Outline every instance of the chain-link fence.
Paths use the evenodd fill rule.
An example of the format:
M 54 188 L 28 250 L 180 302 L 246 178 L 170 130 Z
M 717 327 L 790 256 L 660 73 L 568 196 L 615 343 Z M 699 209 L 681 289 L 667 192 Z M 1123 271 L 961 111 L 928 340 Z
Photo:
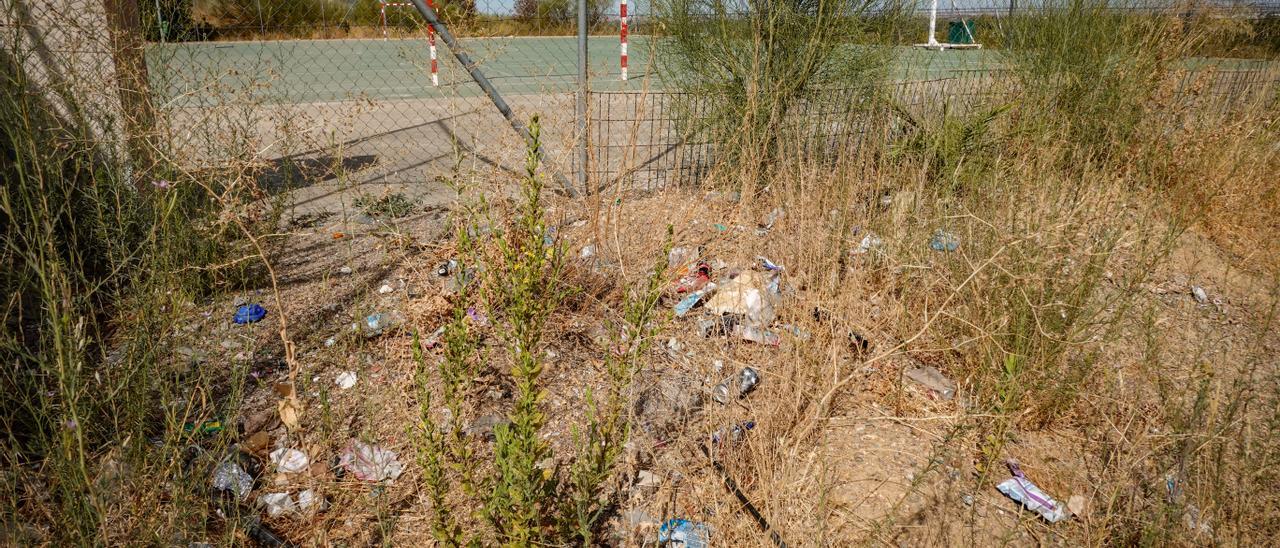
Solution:
M 615 91 L 592 94 L 590 138 L 594 155 L 591 166 L 593 181 L 624 182 L 629 188 L 652 189 L 695 179 L 708 171 L 715 159 L 715 145 L 688 128 L 699 126 L 696 118 L 710 111 L 707 98 L 679 92 Z M 867 109 L 868 92 L 861 89 L 816 90 L 789 112 L 787 126 L 792 135 L 803 135 L 804 154 L 856 151 L 868 138 L 892 139 L 894 135 L 885 132 L 894 116 L 910 115 L 919 120 L 939 122 L 945 114 L 962 115 L 978 106 L 993 106 L 1011 101 L 1018 92 L 1015 77 L 998 69 L 967 69 L 950 71 L 938 77 L 888 83 L 882 93 L 889 101 Z M 1192 102 L 1199 112 L 1221 114 L 1266 100 L 1280 90 L 1280 73 L 1273 69 L 1258 68 L 1222 69 L 1189 74 L 1175 87 L 1174 100 Z
M 574 96 L 579 87 L 577 2 L 573 0 L 433 0 L 434 10 L 456 40 L 452 47 L 436 34 L 410 0 L 112 0 L 106 13 L 80 0 L 17 3 L 10 8 L 9 34 L 26 41 L 41 41 L 62 60 L 45 65 L 92 63 L 73 74 L 114 74 L 115 59 L 108 15 L 135 9 L 135 24 L 146 38 L 145 68 L 159 124 L 176 160 L 194 168 L 214 168 L 231 159 L 257 161 L 264 183 L 294 189 L 293 200 L 298 209 L 330 209 L 332 200 L 349 192 L 402 192 L 415 197 L 449 197 L 452 191 L 439 181 L 463 174 L 521 171 L 525 142 L 454 54 L 466 53 L 519 120 L 541 115 L 547 170 L 571 179 L 584 168 L 596 187 L 621 180 L 647 189 L 699 177 L 713 161 L 715 146 L 686 129 L 697 125 L 705 100 L 664 86 L 656 74 L 660 63 L 650 2 L 589 0 L 587 14 L 590 94 L 586 116 L 590 164 L 581 167 L 574 150 L 580 138 Z M 932 52 L 904 47 L 884 95 L 922 115 L 950 106 L 992 101 L 1012 92 L 997 56 L 983 50 Z M 815 91 L 792 115 L 793 123 L 815 133 L 813 145 L 847 150 L 865 139 L 876 115 L 863 109 L 864 93 L 847 90 Z M 1241 64 L 1208 73 L 1209 83 L 1186 84 L 1182 91 L 1217 109 L 1275 89 L 1276 73 L 1272 64 Z M 121 108 L 113 90 L 138 87 L 78 78 L 64 78 L 80 97 L 99 93 L 106 112 Z M 996 17 L 1008 11 L 1006 3 L 975 4 L 939 2 L 939 18 Z M 123 125 L 103 116 L 102 130 L 120 131 Z M 979 23 L 972 38 L 981 43 L 987 35 Z M 1264 1 L 1255 13 L 1280 12 Z
M 454 49 L 428 25 L 411 1 L 226 0 L 191 4 L 186 11 L 177 10 L 186 23 L 166 23 L 164 9 L 152 10 L 157 20 L 147 25 L 152 42 L 147 53 L 154 91 L 165 106 L 174 143 L 194 162 L 219 162 L 204 151 L 258 155 L 267 160 L 267 178 L 282 185 L 305 186 L 296 191 L 298 205 L 320 204 L 344 189 L 368 186 L 379 191 L 389 186 L 416 196 L 448 191 L 434 181 L 461 171 L 520 170 L 524 143 L 455 55 Z M 566 173 L 574 167 L 570 153 L 574 140 L 574 93 L 577 88 L 576 2 L 436 0 L 433 5 L 461 52 L 469 56 L 520 121 L 540 114 L 548 171 Z M 593 0 L 589 21 L 603 29 L 607 8 Z M 603 74 L 609 70 L 607 59 L 599 58 L 592 71 Z M 603 49 L 611 37 L 592 37 L 593 49 Z

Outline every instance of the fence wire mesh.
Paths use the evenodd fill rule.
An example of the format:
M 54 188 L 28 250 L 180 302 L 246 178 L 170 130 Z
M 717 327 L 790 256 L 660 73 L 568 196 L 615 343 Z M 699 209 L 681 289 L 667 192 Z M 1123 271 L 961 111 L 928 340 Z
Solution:
M 8 38 L 49 59 L 42 77 L 55 79 L 78 97 L 94 97 L 100 131 L 121 131 L 119 81 L 115 76 L 109 16 L 122 5 L 135 8 L 145 47 L 146 77 L 165 139 L 181 164 L 212 169 L 229 160 L 255 159 L 266 184 L 294 190 L 294 204 L 302 210 L 327 208 L 333 197 L 348 192 L 402 192 L 414 198 L 452 194 L 439 180 L 461 172 L 520 172 L 524 144 L 446 45 L 408 0 L 113 0 L 104 5 L 83 0 L 10 3 L 6 23 Z M 595 187 L 621 180 L 637 188 L 654 188 L 701 177 L 715 159 L 715 145 L 690 130 L 710 106 L 709 100 L 664 87 L 650 2 L 588 1 L 590 99 L 586 123 L 591 163 L 579 167 L 572 150 L 579 138 L 573 98 L 578 87 L 577 4 L 572 0 L 433 0 L 434 9 L 521 121 L 540 114 L 549 171 L 571 174 L 586 168 Z M 1016 91 L 997 54 L 986 51 L 931 52 L 904 47 L 883 94 L 917 116 L 939 116 L 943 110 L 1007 100 Z M 852 90 L 812 91 L 786 123 L 812 133 L 812 147 L 839 150 L 856 149 L 884 113 L 864 109 L 865 94 Z M 1272 92 L 1278 78 L 1271 63 L 1239 63 L 1189 76 L 1177 93 L 1210 109 L 1225 110 Z M 1003 16 L 1017 3 L 955 3 L 939 2 L 939 18 Z M 1255 14 L 1280 12 L 1271 0 L 1255 5 Z M 629 78 L 621 79 L 624 52 Z M 986 38 L 980 23 L 975 38 Z
M 173 141 L 190 162 L 213 166 L 222 159 L 205 151 L 262 156 L 270 182 L 299 188 L 297 204 L 321 203 L 340 189 L 367 186 L 383 191 L 388 187 L 413 195 L 449 192 L 444 186 L 430 183 L 461 170 L 519 172 L 524 144 L 445 43 L 409 1 L 356 0 L 351 2 L 224 0 L 207 4 L 195 2 L 179 14 L 189 22 L 166 25 L 165 10 L 152 10 L 157 19 L 146 26 L 151 42 L 147 54 L 153 88 L 166 110 Z M 575 141 L 573 100 L 577 84 L 576 2 L 435 0 L 434 8 L 457 40 L 457 46 L 472 59 L 521 121 L 540 115 L 548 170 L 566 173 L 574 168 L 570 152 Z M 605 6 L 594 0 L 589 21 L 599 29 L 609 28 Z M 616 36 L 593 36 L 592 49 L 618 46 Z M 591 66 L 600 75 L 610 70 L 609 60 L 602 56 Z M 326 185 L 309 184 L 317 179 L 329 181 Z

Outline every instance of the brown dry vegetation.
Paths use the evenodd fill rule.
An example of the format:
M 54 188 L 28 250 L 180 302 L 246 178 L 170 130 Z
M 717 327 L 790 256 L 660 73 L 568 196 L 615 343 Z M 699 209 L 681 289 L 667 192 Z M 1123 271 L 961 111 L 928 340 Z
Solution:
M 1115 162 L 1079 170 L 1055 167 L 1052 137 L 1010 137 L 992 159 L 987 183 L 953 194 L 923 179 L 925 171 L 878 158 L 785 166 L 738 200 L 732 191 L 676 188 L 649 194 L 620 193 L 586 209 L 581 202 L 556 200 L 546 214 L 575 258 L 584 244 L 598 246 L 593 259 L 572 259 L 564 283 L 575 292 L 552 316 L 543 349 L 545 437 L 564 468 L 573 462 L 572 429 L 583 426 L 586 389 L 607 388 L 603 365 L 610 339 L 604 324 L 620 319 L 624 286 L 640 282 L 663 251 L 662 223 L 675 226 L 674 245 L 699 247 L 729 268 L 751 269 L 761 254 L 786 267 L 775 348 L 723 337 L 699 338 L 695 318 L 672 318 L 664 301 L 653 349 L 645 356 L 630 402 L 686 390 L 702 401 L 700 410 L 681 416 L 648 416 L 638 409 L 626 456 L 606 490 L 620 494 L 606 542 L 651 542 L 652 526 L 627 527 L 619 516 L 638 509 L 655 518 L 686 517 L 712 525 L 714 545 L 769 545 L 698 447 L 713 432 L 741 420 L 756 421 L 743 443 L 717 453 L 727 472 L 790 545 L 1260 542 L 1275 532 L 1274 413 L 1280 388 L 1273 367 L 1278 343 L 1273 322 L 1279 279 L 1270 216 L 1232 209 L 1249 202 L 1266 209 L 1279 167 L 1265 108 L 1222 122 L 1181 125 L 1172 138 L 1136 147 Z M 300 431 L 272 430 L 272 446 L 300 448 L 328 463 L 352 438 L 380 443 L 397 450 L 408 467 L 405 476 L 386 488 L 334 477 L 329 470 L 277 478 L 267 472 L 264 489 L 296 492 L 317 487 L 330 500 L 319 516 L 267 521 L 298 543 L 430 543 L 433 511 L 414 461 L 416 397 L 410 331 L 426 334 L 444 323 L 453 304 L 434 269 L 457 256 L 450 224 L 465 222 L 439 213 L 397 223 L 394 231 L 345 224 L 335 216 L 310 229 L 296 230 L 274 253 L 289 321 L 310 328 L 296 334 L 305 404 Z M 488 350 L 477 364 L 460 421 L 506 412 L 513 396 L 507 355 L 490 327 L 478 330 Z M 1060 500 L 1081 495 L 1088 508 L 1075 519 L 1052 525 L 1037 520 L 993 489 L 1015 458 L 1034 482 Z M 706 400 L 711 384 L 748 364 L 762 373 L 756 392 L 728 407 Z M 409 317 L 408 330 L 366 342 L 345 328 L 373 310 L 402 309 Z M 948 402 L 902 376 L 908 366 L 931 364 L 957 383 L 957 396 Z M 264 387 L 249 396 L 241 416 L 274 411 L 276 396 Z M 960 236 L 954 254 L 932 251 L 926 243 L 939 226 Z M 491 443 L 471 438 L 471 469 L 490 473 Z M 225 323 L 226 303 L 215 302 L 194 334 Z M 758 232 L 758 218 L 777 206 L 787 211 L 771 230 Z M 355 370 L 361 381 L 347 392 L 332 386 L 335 374 Z M 884 240 L 867 254 L 850 254 L 869 230 Z M 741 174 L 725 169 L 709 184 L 738 189 Z M 278 336 L 263 326 L 254 335 L 266 347 Z M 455 490 L 450 499 L 460 509 L 475 502 Z M 1197 304 L 1189 288 L 1204 287 L 1210 302 Z M 657 485 L 636 485 L 641 470 L 658 478 Z M 497 200 L 493 219 L 509 218 L 504 200 Z M 850 342 L 850 332 L 871 342 L 865 350 Z M 1189 511 L 1212 528 L 1189 527 Z M 806 339 L 778 327 L 789 324 L 808 334 Z M 324 347 L 324 338 L 337 333 L 338 345 Z
M 456 202 L 393 219 L 350 206 L 309 218 L 277 219 L 284 208 L 255 186 L 257 157 L 208 173 L 185 169 L 181 160 L 155 170 L 176 186 L 115 195 L 116 203 L 145 197 L 171 212 L 184 191 L 204 197 L 188 218 L 159 215 L 155 236 L 121 244 L 129 258 L 103 277 L 131 290 L 121 292 L 99 334 L 32 312 L 27 299 L 55 308 L 79 293 L 50 282 L 38 299 L 12 290 L 3 356 L 43 374 L 38 382 L 7 374 L 4 386 L 32 401 L 6 402 L 3 543 L 251 543 L 259 521 L 297 545 L 426 545 L 460 536 L 488 544 L 513 541 L 486 503 L 495 484 L 518 474 L 496 467 L 498 444 L 482 435 L 460 436 L 433 450 L 431 429 L 450 435 L 486 416 L 510 416 L 522 398 L 538 411 L 550 493 L 527 506 L 541 511 L 532 535 L 557 546 L 582 541 L 565 512 L 587 452 L 579 440 L 615 389 L 629 431 L 602 434 L 621 453 L 588 495 L 605 501 L 594 544 L 654 545 L 659 521 L 682 517 L 710 525 L 713 546 L 770 546 L 770 531 L 790 545 L 1265 544 L 1280 531 L 1278 309 L 1280 305 L 1280 133 L 1275 92 L 1225 110 L 1197 104 L 1198 93 L 1167 94 L 1182 73 L 1159 73 L 1120 137 L 1085 142 L 1080 127 L 1114 129 L 1109 118 L 1076 119 L 1027 86 L 1012 86 L 989 111 L 954 113 L 934 126 L 876 125 L 859 149 L 815 157 L 803 132 L 769 138 L 771 165 L 719 165 L 699 184 L 638 193 L 618 186 L 577 201 L 542 192 L 543 207 L 530 209 L 516 191 L 530 184 L 499 170 L 455 172 Z M 669 246 L 701 249 L 718 283 L 759 266 L 758 255 L 784 266 L 773 347 L 697 331 L 702 308 L 681 319 L 671 313 L 680 264 L 661 270 Z M 1059 502 L 1078 495 L 1086 505 L 1073 519 L 1048 525 L 996 491 L 1010 458 Z M 0 211 L 15 219 L 48 188 L 77 192 L 119 180 L 69 169 L 7 179 Z M 360 482 L 334 461 L 355 439 L 395 450 L 405 470 L 393 483 Z M 210 471 L 223 456 L 244 451 L 255 489 L 242 505 L 208 492 Z M 313 514 L 268 516 L 256 502 L 263 493 L 315 490 L 327 503 Z M 722 406 L 710 399 L 712 385 L 745 365 L 759 370 L 762 381 L 749 396 Z M 551 291 L 517 302 L 510 284 L 532 256 L 564 260 L 564 268 L 538 267 Z M 549 304 L 539 344 L 521 349 L 516 309 Z M 905 377 L 906 370 L 931 365 L 956 384 L 950 400 Z M 482 268 L 462 295 L 436 268 L 452 258 Z M 277 447 L 302 450 L 314 464 L 301 473 L 280 473 L 267 456 Z M 358 328 L 372 312 L 403 312 L 405 325 L 368 338 Z M 747 419 L 756 424 L 741 442 L 703 450 L 710 434 Z M 241 327 L 229 319 L 239 302 L 262 302 L 270 310 L 266 321 Z M 19 260 L 7 250 L 4 262 L 59 281 L 60 260 Z M 47 360 L 24 346 L 45 336 L 75 342 Z M 183 423 L 223 417 L 228 428 L 210 436 L 184 435 Z M 523 398 L 518 359 L 533 360 L 538 397 Z M 65 422 L 87 402 L 105 402 L 97 424 Z M 444 343 L 415 356 L 416 344 L 456 317 Z M 41 224 L 35 232 L 5 231 L 6 250 L 54 230 Z M 931 250 L 929 240 L 941 228 L 960 241 L 952 253 Z M 725 478 L 759 509 L 771 531 L 749 516 Z M 986 146 L 950 148 L 957 127 Z M 648 308 L 646 281 L 657 272 L 661 301 Z M 447 368 L 459 365 L 464 380 L 451 400 Z M 193 241 L 227 245 L 196 260 Z M 334 379 L 347 370 L 358 374 L 356 386 L 341 390 Z M 461 534 L 439 529 L 442 510 L 449 510 Z M 556 226 L 555 246 L 540 247 L 542 226 Z M 786 214 L 765 230 L 760 219 L 779 208 Z M 46 157 L 33 136 L 30 166 Z M 193 271 L 213 281 L 177 283 Z M 155 272 L 134 286 L 118 278 Z M 185 237 L 152 251 L 164 235 Z M 299 414 L 282 422 L 282 402 Z M 65 285 L 92 289 L 95 277 Z M 92 196 L 109 212 L 113 197 Z

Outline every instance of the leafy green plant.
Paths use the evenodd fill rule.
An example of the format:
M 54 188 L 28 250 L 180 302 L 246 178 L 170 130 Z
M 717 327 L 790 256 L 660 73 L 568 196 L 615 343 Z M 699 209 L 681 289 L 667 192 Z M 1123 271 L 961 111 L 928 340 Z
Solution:
M 239 390 L 229 387 L 227 399 L 194 403 L 192 391 L 169 365 L 178 307 L 222 282 L 224 270 L 213 266 L 230 254 L 231 243 L 209 213 L 210 196 L 197 181 L 167 164 L 130 172 L 114 153 L 123 149 L 113 133 L 94 130 L 98 106 L 81 103 L 73 92 L 58 85 L 30 81 L 20 51 L 0 50 L 0 293 L 4 301 L 0 334 L 0 359 L 8 365 L 0 378 L 5 475 L 17 480 L 0 485 L 5 514 L 50 532 L 44 541 L 59 544 L 111 543 L 110 538 L 135 525 L 128 538 L 156 538 L 178 528 L 202 506 L 170 502 L 168 525 L 110 519 L 124 498 L 155 487 L 145 482 L 100 482 L 103 462 L 143 477 L 164 477 L 169 501 L 203 500 L 194 494 L 207 486 L 204 480 L 189 482 L 172 471 L 182 468 L 183 424 L 235 411 Z M 220 378 L 184 379 L 197 386 L 239 386 L 243 368 L 219 371 Z M 49 486 L 36 498 L 21 496 L 15 489 L 25 481 Z M 144 441 L 158 433 L 163 444 L 154 450 Z
M 550 456 L 550 449 L 538 433 L 546 420 L 540 408 L 546 392 L 539 382 L 543 369 L 540 345 L 547 320 L 563 298 L 564 249 L 561 243 L 553 241 L 543 215 L 541 200 L 543 182 L 537 174 L 540 145 L 540 125 L 536 117 L 530 123 L 531 140 L 528 150 L 519 206 L 509 228 L 493 238 L 498 251 L 490 282 L 504 316 L 501 332 L 512 362 L 511 375 L 516 389 L 515 400 L 509 416 L 510 423 L 496 426 L 494 455 L 497 478 L 485 511 L 505 544 L 526 545 L 541 538 L 543 525 L 551 514 L 548 504 L 554 497 L 554 477 L 539 466 Z
M 570 496 L 566 498 L 572 508 L 563 512 L 562 525 L 574 525 L 576 530 L 564 533 L 566 537 L 573 537 L 584 545 L 592 545 L 596 529 L 608 506 L 601 487 L 613 472 L 631 432 L 625 411 L 632 382 L 652 341 L 657 328 L 654 316 L 666 276 L 668 264 L 666 258 L 672 246 L 673 227 L 668 225 L 666 243 L 645 284 L 628 293 L 624 306 L 624 319 L 613 346 L 620 350 L 607 353 L 605 363 L 609 384 L 601 407 L 591 392 L 587 392 L 587 423 L 583 431 L 574 431 L 578 453 L 569 474 Z

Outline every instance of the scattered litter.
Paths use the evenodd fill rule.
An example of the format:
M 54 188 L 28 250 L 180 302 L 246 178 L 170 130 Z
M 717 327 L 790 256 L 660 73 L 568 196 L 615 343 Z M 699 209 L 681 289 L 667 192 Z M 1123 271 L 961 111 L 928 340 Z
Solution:
M 780 326 L 781 329 L 790 333 L 799 340 L 808 340 L 810 336 L 807 331 L 797 326 L 790 324 L 785 324 Z
M 707 283 L 702 289 L 692 292 L 676 304 L 674 308 L 676 317 L 681 317 L 685 315 L 699 303 L 704 296 L 715 290 L 717 284 L 711 283 Z
M 997 485 L 997 489 L 1002 493 L 1021 504 L 1029 510 L 1037 513 L 1049 523 L 1053 523 L 1063 520 L 1069 516 L 1065 507 L 1046 494 L 1037 486 L 1026 478 L 1017 463 L 1011 460 L 1007 463 L 1013 477 Z
M 353 269 L 349 266 L 344 266 L 339 268 L 339 273 L 345 275 L 349 275 L 353 273 Z
M 286 514 L 298 513 L 298 507 L 288 492 L 281 492 L 279 493 L 268 493 L 258 497 L 259 504 L 266 508 L 268 516 L 275 517 Z
M 339 465 L 351 473 L 360 480 L 377 482 L 387 480 L 394 480 L 399 477 L 403 470 L 403 466 L 398 460 L 396 453 L 378 446 L 369 445 L 353 439 L 352 442 L 340 457 Z
M 698 258 L 699 252 L 694 248 L 685 246 L 673 247 L 668 254 L 668 264 L 669 268 L 678 268 L 685 265 L 690 264 Z
M 1196 536 L 1203 535 L 1212 535 L 1213 529 L 1208 522 L 1208 518 L 1203 517 L 1199 508 L 1194 504 L 1188 504 L 1183 517 L 1183 525 Z
M 670 356 L 674 357 L 678 355 L 684 347 L 676 338 L 672 337 L 667 341 L 666 346 L 667 352 Z
M 1192 294 L 1196 301 L 1200 304 L 1207 304 L 1209 301 L 1207 293 L 1203 287 L 1197 286 L 1192 286 L 1191 290 Z
M 734 335 L 744 340 L 770 346 L 780 346 L 781 338 L 777 334 L 756 326 L 737 324 L 732 327 Z
M 727 336 L 733 334 L 735 327 L 739 325 L 740 319 L 737 315 L 727 314 L 714 318 L 707 318 L 699 320 L 698 324 L 699 332 L 703 338 L 714 336 Z
M 861 240 L 859 244 L 851 252 L 854 254 L 864 254 L 883 245 L 883 239 L 873 232 L 868 231 Z
M 436 274 L 441 277 L 447 277 L 456 269 L 458 264 L 456 260 L 450 259 L 439 266 L 436 271 Z
M 725 429 L 718 430 L 711 435 L 710 439 L 712 444 L 719 445 L 727 438 L 730 443 L 736 443 L 742 440 L 745 436 L 747 432 L 755 427 L 755 421 L 745 421 L 734 425 L 728 429 L 728 436 L 725 435 Z
M 658 520 L 642 510 L 632 509 L 622 513 L 622 519 L 629 529 L 636 529 L 644 527 L 657 526 Z
M 344 371 L 335 377 L 335 384 L 340 388 L 344 390 L 350 389 L 356 385 L 358 378 L 356 372 L 352 371 Z
M 717 293 L 705 304 L 708 310 L 717 314 L 737 314 L 745 317 L 748 323 L 758 326 L 767 326 L 773 322 L 775 315 L 775 302 L 778 295 L 777 291 L 778 273 L 770 277 L 765 273 L 754 271 L 746 271 L 722 285 Z
M 345 234 L 341 232 L 333 232 L 332 235 L 332 239 L 337 240 L 341 239 L 345 237 Z
M 253 485 L 253 478 L 238 464 L 234 462 L 223 462 L 215 469 L 212 480 L 212 485 L 216 490 L 230 492 L 239 500 L 243 500 L 249 495 Z
M 643 490 L 656 490 L 661 484 L 660 478 L 652 472 L 648 470 L 642 470 L 637 473 L 636 487 Z
M 596 253 L 596 246 L 591 244 L 590 244 L 583 247 L 580 252 L 579 257 L 582 259 L 588 259 L 594 257 Z
M 327 347 L 331 347 L 335 345 L 336 343 L 336 338 L 334 337 L 328 337 L 324 342 L 324 346 Z
M 944 230 L 939 229 L 932 236 L 929 243 L 930 248 L 936 251 L 945 252 L 952 252 L 959 248 L 960 242 L 959 238 L 955 235 Z
M 725 379 L 715 386 L 713 390 L 713 399 L 719 403 L 725 404 L 732 399 L 738 399 L 743 397 L 753 390 L 759 383 L 759 373 L 751 367 L 745 367 L 737 373 Z
M 1168 502 L 1175 504 L 1180 502 L 1182 491 L 1178 475 L 1175 471 L 1168 471 L 1165 476 L 1165 484 Z
M 856 331 L 849 331 L 849 340 L 852 349 L 858 352 L 866 352 L 869 348 L 869 340 Z
M 704 262 L 699 262 L 693 271 L 680 278 L 676 284 L 676 293 L 685 293 L 701 289 L 710 283 L 711 269 L 710 265 Z
M 659 532 L 659 543 L 670 543 L 669 546 L 688 548 L 705 548 L 709 546 L 710 528 L 705 524 L 682 519 L 670 519 L 661 525 Z
M 701 337 L 706 338 L 710 336 L 714 333 L 716 328 L 720 323 L 717 319 L 705 318 L 698 320 L 697 324 L 699 333 Z
M 588 221 L 585 219 L 579 219 L 569 224 L 573 228 L 578 228 L 582 227 L 586 225 Z
M 761 219 L 759 226 L 766 229 L 772 229 L 775 224 L 785 218 L 785 209 L 778 207 L 772 210 Z
M 378 291 L 379 294 L 388 294 L 394 291 L 391 285 L 387 284 L 383 284 Z
M 395 328 L 403 324 L 405 320 L 404 315 L 397 311 L 381 312 L 372 314 L 366 317 L 365 324 L 365 331 L 366 337 L 374 337 L 383 334 L 386 330 Z
M 762 267 L 769 271 L 780 271 L 785 270 L 783 266 L 775 264 L 767 258 L 762 256 L 758 256 L 757 258 L 761 263 Z
M 183 429 L 187 434 L 204 435 L 214 434 L 224 430 L 224 424 L 218 420 L 208 420 L 197 424 L 188 422 L 184 424 Z
M 442 325 L 426 337 L 422 342 L 423 348 L 432 349 L 438 346 L 446 330 L 446 326 Z
M 254 303 L 240 306 L 237 310 L 233 317 L 234 324 L 245 324 L 258 322 L 266 316 L 267 312 L 265 308 L 258 304 Z
M 307 455 L 301 451 L 294 449 L 281 448 L 271 452 L 269 456 L 270 460 L 275 464 L 280 472 L 289 473 L 299 473 L 305 471 L 308 467 L 310 463 Z
M 918 365 L 907 369 L 903 372 L 904 376 L 918 383 L 931 391 L 936 393 L 944 400 L 949 400 L 953 398 L 955 394 L 955 383 L 943 375 L 939 370 L 932 366 Z
M 312 489 L 307 489 L 298 493 L 297 498 L 297 507 L 304 513 L 311 513 L 317 511 L 324 511 L 326 504 L 325 499 Z
M 713 225 L 714 229 L 718 231 L 723 232 L 727 230 L 728 229 L 726 225 L 718 223 L 714 224 Z

